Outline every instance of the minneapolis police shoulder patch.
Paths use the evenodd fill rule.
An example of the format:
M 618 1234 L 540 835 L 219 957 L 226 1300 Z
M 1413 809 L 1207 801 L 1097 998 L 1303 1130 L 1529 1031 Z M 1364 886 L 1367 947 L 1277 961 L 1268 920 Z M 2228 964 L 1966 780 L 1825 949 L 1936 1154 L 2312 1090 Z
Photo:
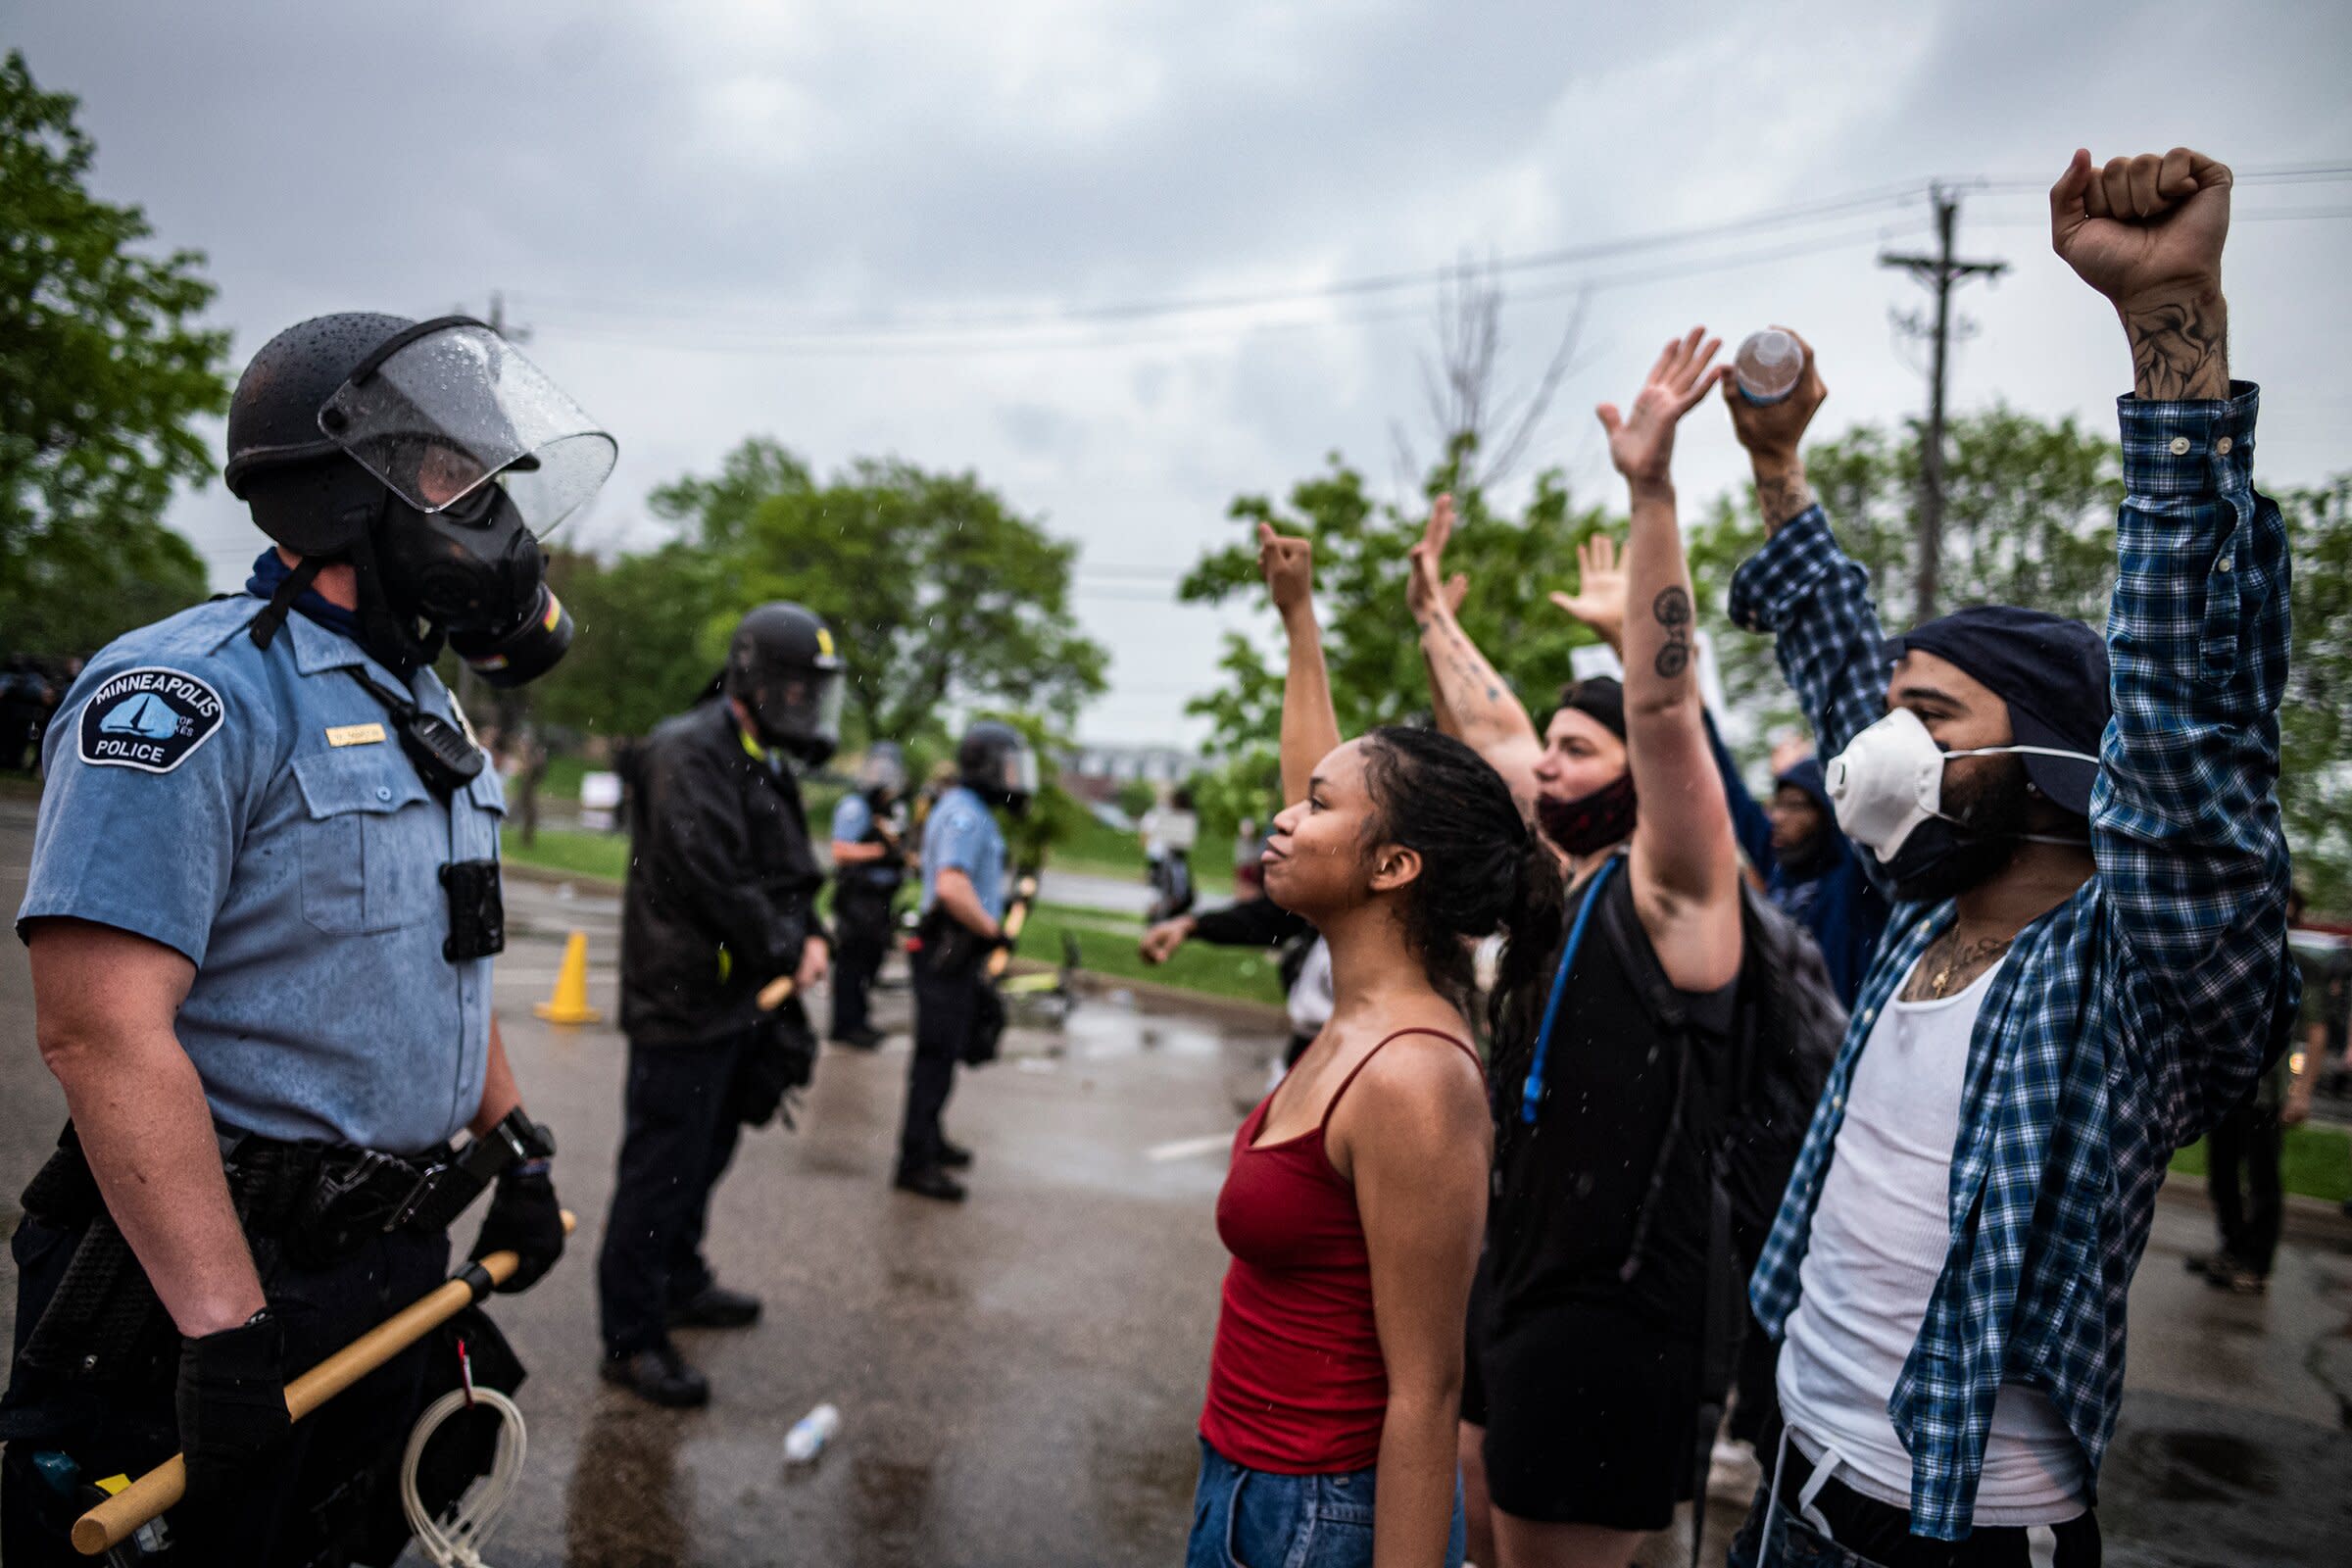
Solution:
M 160 774 L 173 770 L 220 726 L 224 706 L 214 688 L 195 676 L 168 668 L 144 667 L 119 673 L 104 681 L 80 710 L 78 745 L 80 760 L 89 764 L 128 767 Z

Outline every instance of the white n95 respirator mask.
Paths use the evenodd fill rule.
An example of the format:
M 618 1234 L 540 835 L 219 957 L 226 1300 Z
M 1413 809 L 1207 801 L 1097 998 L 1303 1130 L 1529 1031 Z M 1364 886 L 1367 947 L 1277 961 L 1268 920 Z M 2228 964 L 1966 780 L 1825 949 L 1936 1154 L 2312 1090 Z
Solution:
M 2008 754 L 2052 756 L 2097 763 L 2097 758 L 2070 750 L 2022 745 L 1945 751 L 1935 740 L 1918 714 L 1899 707 L 1853 737 L 1847 748 L 1827 764 L 1824 781 L 1839 827 L 1849 838 L 1870 849 L 1881 862 L 1890 866 L 1920 827 L 1936 820 L 1965 831 L 1967 825 L 1941 808 L 1944 764 L 1956 758 Z M 2016 835 L 2040 841 L 2043 835 Z M 2055 842 L 2078 843 L 2076 839 L 2051 839 Z

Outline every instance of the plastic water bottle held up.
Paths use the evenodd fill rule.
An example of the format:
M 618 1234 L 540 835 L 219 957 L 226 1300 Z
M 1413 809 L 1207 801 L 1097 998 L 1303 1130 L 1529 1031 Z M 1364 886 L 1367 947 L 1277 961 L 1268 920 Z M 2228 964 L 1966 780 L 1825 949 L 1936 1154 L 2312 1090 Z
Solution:
M 834 1404 L 827 1402 L 818 1405 L 794 1425 L 787 1434 L 784 1445 L 786 1459 L 792 1464 L 806 1464 L 813 1461 L 838 1432 L 841 1424 L 841 1413 Z
M 1740 346 L 1735 357 L 1732 373 L 1742 396 L 1753 405 L 1766 405 L 1779 402 L 1791 393 L 1802 373 L 1803 350 L 1792 334 L 1776 327 L 1752 333 Z

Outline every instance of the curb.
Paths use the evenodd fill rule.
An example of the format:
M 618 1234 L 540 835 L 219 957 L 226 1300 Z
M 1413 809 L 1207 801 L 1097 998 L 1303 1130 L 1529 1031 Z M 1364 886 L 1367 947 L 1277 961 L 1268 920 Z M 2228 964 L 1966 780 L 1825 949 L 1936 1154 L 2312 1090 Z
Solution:
M 618 896 L 623 892 L 623 881 L 589 873 L 571 871 L 514 860 L 501 856 L 502 875 L 547 886 L 579 885 L 591 891 Z
M 2323 1245 L 2352 1247 L 2352 1218 L 2334 1201 L 2299 1194 L 2284 1194 L 2282 1236 L 2301 1242 Z M 2158 1193 L 2160 1202 L 2209 1213 L 2211 1206 L 2204 1177 L 2169 1171 Z

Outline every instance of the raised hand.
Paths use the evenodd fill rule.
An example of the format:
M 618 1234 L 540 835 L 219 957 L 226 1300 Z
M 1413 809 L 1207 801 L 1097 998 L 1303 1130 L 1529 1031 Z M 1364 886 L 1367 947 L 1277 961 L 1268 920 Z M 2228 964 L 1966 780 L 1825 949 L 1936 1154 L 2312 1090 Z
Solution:
M 1439 606 L 1448 614 L 1457 614 L 1467 591 L 1467 575 L 1457 572 L 1449 579 L 1443 577 L 1442 557 L 1454 525 L 1455 512 L 1451 494 L 1444 493 L 1436 499 L 1421 541 L 1408 550 L 1407 608 L 1417 626 L 1426 626 Z
M 2086 150 L 2078 150 L 2050 193 L 2053 248 L 2081 277 L 2114 304 L 2132 341 L 2139 396 L 2157 399 L 2227 397 L 2226 315 L 2221 286 L 2221 261 L 2229 225 L 2232 177 L 2229 168 L 2187 148 L 2113 160 L 2097 169 Z
M 1258 526 L 1258 567 L 1270 590 L 1275 610 L 1287 619 L 1311 604 L 1312 576 L 1311 544 L 1306 538 L 1279 535 L 1270 525 L 1261 521 Z
M 1668 341 L 1627 415 L 1614 404 L 1601 404 L 1595 412 L 1607 435 L 1612 465 L 1637 488 L 1669 483 L 1674 431 L 1679 420 L 1724 375 L 1724 367 L 1709 367 L 1721 346 L 1720 339 L 1706 338 L 1703 327 L 1694 326 L 1686 337 Z
M 1627 579 L 1613 540 L 1606 534 L 1596 532 L 1578 547 L 1579 580 L 1575 595 L 1555 590 L 1548 596 L 1554 605 L 1594 631 L 1606 645 L 1622 655 Z
M 2051 192 L 2053 247 L 2080 276 L 2124 311 L 2219 291 L 2221 260 L 2229 224 L 2232 176 L 2228 167 L 2189 149 L 2177 148 L 2166 154 L 2114 159 L 2095 170 L 2087 150 L 2079 150 Z
M 1803 353 L 1802 369 L 1797 383 L 1787 396 L 1771 404 L 1756 405 L 1740 392 L 1735 377 L 1727 374 L 1722 379 L 1723 398 L 1730 412 L 1734 431 L 1741 446 L 1760 462 L 1794 458 L 1810 421 L 1828 394 L 1816 368 L 1814 350 L 1802 337 L 1786 327 L 1779 327 L 1795 339 Z

